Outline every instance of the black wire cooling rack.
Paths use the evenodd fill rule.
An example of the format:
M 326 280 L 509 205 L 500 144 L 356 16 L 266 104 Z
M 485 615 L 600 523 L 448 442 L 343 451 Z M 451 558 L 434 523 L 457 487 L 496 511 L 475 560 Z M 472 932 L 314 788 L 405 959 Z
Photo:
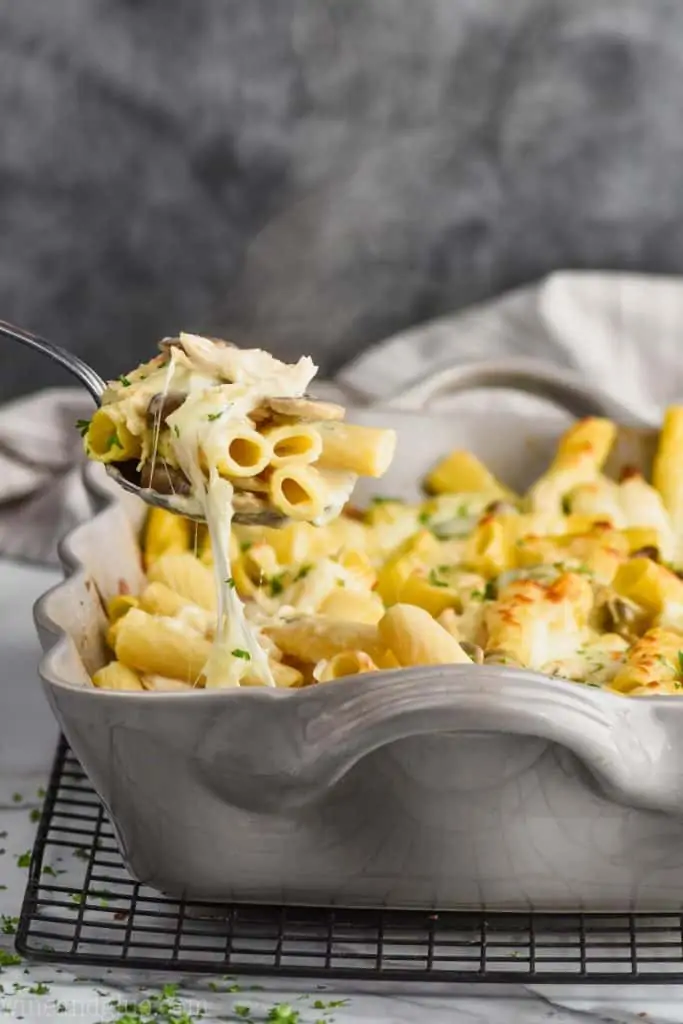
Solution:
M 446 913 L 250 905 L 221 905 L 167 899 L 132 880 L 123 865 L 110 822 L 75 758 L 63 740 L 59 745 L 36 838 L 16 940 L 17 951 L 30 958 L 50 962 L 192 972 L 360 979 L 472 982 L 683 982 L 683 920 L 680 914 L 642 915 Z

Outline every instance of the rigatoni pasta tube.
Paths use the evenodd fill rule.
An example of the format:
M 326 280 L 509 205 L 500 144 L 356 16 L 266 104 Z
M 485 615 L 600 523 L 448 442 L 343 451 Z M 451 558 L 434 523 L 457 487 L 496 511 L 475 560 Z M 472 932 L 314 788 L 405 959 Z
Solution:
M 323 447 L 321 435 L 313 426 L 305 424 L 288 424 L 264 431 L 264 435 L 268 440 L 272 450 L 270 462 L 272 466 L 279 467 L 296 463 L 305 464 L 314 462 L 320 457 Z
M 379 595 L 371 591 L 366 592 L 344 588 L 338 588 L 329 593 L 320 605 L 319 613 L 335 620 L 364 623 L 375 625 L 382 617 L 385 611 L 383 603 Z
M 150 582 L 161 582 L 191 602 L 209 611 L 215 610 L 216 602 L 214 579 L 211 570 L 188 552 L 183 554 L 171 554 L 163 555 L 150 566 L 147 574 Z
M 660 614 L 668 603 L 683 604 L 683 581 L 667 568 L 644 557 L 634 557 L 620 566 L 614 578 L 612 586 L 617 593 L 633 601 L 651 615 Z
M 322 453 L 319 460 L 320 467 L 344 470 L 361 475 L 375 478 L 383 475 L 389 467 L 394 456 L 396 445 L 396 434 L 394 430 L 374 428 L 347 424 L 343 422 L 326 421 L 314 424 L 322 439 Z
M 99 408 L 93 416 L 84 439 L 85 450 L 89 457 L 104 463 L 126 460 L 138 457 L 141 453 L 142 447 L 140 438 L 132 434 L 123 421 L 123 417 L 118 417 L 110 410 Z
M 661 496 L 665 507 L 669 514 L 674 528 L 679 535 L 683 532 L 683 473 L 681 473 L 681 462 L 683 450 L 683 406 L 675 406 L 667 409 L 653 466 L 653 484 Z
M 270 480 L 270 500 L 274 507 L 282 511 L 284 515 L 292 519 L 311 520 L 318 518 L 323 514 L 328 493 L 322 476 L 312 466 L 295 464 L 274 470 Z
M 378 667 L 366 652 L 360 651 L 343 651 L 335 655 L 330 659 L 319 663 L 314 670 L 314 678 L 319 682 L 327 682 L 359 674 L 378 671 Z
M 152 507 L 149 511 L 146 522 L 143 544 L 144 563 L 147 567 L 160 556 L 167 553 L 181 553 L 190 549 L 193 526 L 189 521 L 181 516 L 157 507 Z
M 657 628 L 650 630 L 634 644 L 626 656 L 626 663 L 617 674 L 612 682 L 612 688 L 623 693 L 629 693 L 638 688 L 657 690 L 666 689 L 673 683 L 681 683 L 681 671 L 680 656 L 682 639 L 680 634 Z M 681 688 L 671 686 L 671 690 Z
M 487 468 L 470 451 L 454 450 L 438 463 L 429 473 L 425 479 L 425 487 L 428 492 L 436 495 L 454 493 L 472 494 L 480 493 L 507 500 L 515 500 L 517 496 L 496 479 Z
M 388 610 L 378 626 L 379 635 L 384 645 L 393 652 L 402 667 L 422 665 L 457 664 L 472 664 L 471 659 L 467 656 L 458 642 L 423 609 L 412 605 L 397 604 Z
M 122 663 L 115 661 L 106 665 L 94 673 L 92 678 L 94 686 L 98 688 L 121 691 L 143 691 L 143 685 L 137 673 Z
M 211 652 L 211 643 L 191 629 L 183 628 L 182 624 L 173 619 L 153 616 L 139 609 L 132 609 L 118 624 L 115 641 L 115 652 L 118 660 L 127 666 L 147 675 L 158 675 L 193 683 L 198 680 Z
M 380 640 L 376 627 L 365 623 L 338 621 L 321 616 L 303 616 L 282 625 L 266 626 L 264 631 L 277 645 L 285 655 L 303 662 L 314 663 L 331 658 L 337 653 L 351 649 L 362 650 L 371 656 L 374 661 L 379 662 L 385 651 L 385 646 Z
M 236 425 L 220 434 L 220 447 L 211 443 L 211 449 L 204 452 L 209 465 L 215 465 L 220 475 L 227 478 L 238 478 L 255 476 L 262 472 L 270 463 L 272 452 L 270 444 L 266 438 L 255 430 L 245 426 Z

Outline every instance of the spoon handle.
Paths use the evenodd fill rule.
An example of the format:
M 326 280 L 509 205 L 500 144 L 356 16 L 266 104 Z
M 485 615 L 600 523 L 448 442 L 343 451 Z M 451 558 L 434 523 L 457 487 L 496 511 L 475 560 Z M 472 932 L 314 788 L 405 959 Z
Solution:
M 90 366 L 77 356 L 60 347 L 42 338 L 8 323 L 0 321 L 0 335 L 36 350 L 62 366 L 82 383 L 99 406 L 106 385 L 102 378 Z

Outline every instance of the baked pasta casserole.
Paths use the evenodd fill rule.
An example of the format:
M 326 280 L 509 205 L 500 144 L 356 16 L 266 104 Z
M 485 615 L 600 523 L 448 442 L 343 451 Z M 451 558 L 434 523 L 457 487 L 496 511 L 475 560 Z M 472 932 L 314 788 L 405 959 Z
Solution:
M 148 363 L 110 385 L 101 408 L 82 428 L 87 456 L 103 461 L 134 462 L 147 486 L 177 494 L 182 515 L 151 508 L 141 542 L 146 584 L 139 594 L 121 593 L 108 601 L 107 643 L 112 660 L 92 676 L 95 687 L 140 692 L 261 685 L 293 688 L 323 683 L 354 675 L 421 665 L 482 664 L 528 668 L 547 675 L 629 696 L 683 693 L 683 475 L 677 471 L 683 447 L 683 407 L 667 410 L 650 481 L 631 469 L 615 481 L 603 473 L 618 428 L 605 418 L 578 421 L 561 437 L 552 464 L 525 494 L 514 493 L 469 452 L 454 449 L 425 477 L 423 501 L 411 503 L 378 496 L 363 510 L 348 502 L 358 475 L 380 477 L 391 464 L 395 433 L 345 424 L 343 408 L 307 396 L 315 369 L 308 359 L 290 367 L 261 352 L 183 334 Z M 231 519 L 239 507 L 272 510 L 285 518 L 284 526 L 241 525 Z

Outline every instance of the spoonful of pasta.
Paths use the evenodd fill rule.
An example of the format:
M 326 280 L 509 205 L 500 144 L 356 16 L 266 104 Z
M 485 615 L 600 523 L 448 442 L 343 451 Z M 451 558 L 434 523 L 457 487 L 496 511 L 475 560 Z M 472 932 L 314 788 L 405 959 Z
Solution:
M 281 526 L 293 520 L 322 524 L 336 517 L 346 503 L 359 475 L 379 477 L 389 468 L 395 450 L 396 432 L 346 424 L 343 406 L 314 399 L 307 391 L 317 369 L 308 356 L 290 365 L 259 349 L 241 349 L 227 342 L 186 333 L 161 341 L 158 355 L 114 381 L 104 381 L 86 362 L 64 349 L 12 325 L 0 321 L 0 336 L 33 348 L 64 367 L 86 387 L 98 407 L 90 420 L 78 422 L 87 458 L 104 463 L 107 473 L 122 487 L 147 503 L 199 521 L 219 518 L 247 525 Z

